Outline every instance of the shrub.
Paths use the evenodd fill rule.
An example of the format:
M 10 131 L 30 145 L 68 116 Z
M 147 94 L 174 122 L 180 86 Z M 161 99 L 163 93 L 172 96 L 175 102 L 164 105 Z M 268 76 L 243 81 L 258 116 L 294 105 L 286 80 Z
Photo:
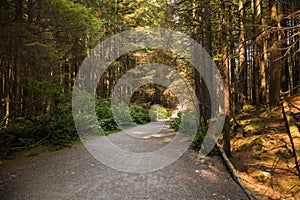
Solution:
M 57 106 L 51 113 L 42 114 L 31 118 L 30 119 L 20 118 L 13 119 L 9 124 L 9 126 L 0 130 L 1 140 L 0 144 L 1 148 L 0 150 L 2 155 L 8 155 L 12 150 L 33 147 L 43 142 L 47 143 L 60 148 L 60 147 L 69 146 L 74 139 L 78 139 L 71 111 L 71 103 L 69 102 L 61 106 Z
M 181 121 L 181 117 L 182 113 L 180 111 L 177 115 L 177 117 L 173 119 L 170 123 L 170 127 L 176 131 L 180 130 L 179 129 L 179 128 Z
M 150 117 L 149 116 L 149 110 L 146 109 L 140 106 L 136 105 L 132 105 L 129 107 L 130 111 L 130 115 L 132 119 L 132 121 L 138 124 L 144 124 L 151 121 Z
M 189 136 L 193 136 L 193 143 L 194 147 L 198 150 L 200 149 L 204 139 L 208 127 L 200 125 L 199 126 L 197 131 L 196 134 L 191 131 L 191 127 L 196 125 L 195 124 L 197 119 L 196 118 L 191 112 L 187 111 L 183 112 L 185 113 L 180 112 L 176 115 L 179 117 L 174 118 L 170 123 L 170 127 L 176 131 L 178 131 L 181 126 L 182 133 Z
M 118 126 L 113 117 L 113 115 L 110 104 L 110 99 L 98 98 L 100 99 L 96 99 L 96 112 L 98 120 L 100 125 L 104 131 L 113 130 L 114 130 L 118 128 Z
M 200 126 L 193 140 L 193 144 L 196 149 L 196 150 L 200 150 L 202 144 L 208 128 L 207 126 Z
M 11 120 L 7 128 L 0 129 L 0 154 L 6 156 L 14 149 L 33 147 L 38 144 L 45 143 L 56 149 L 71 145 L 75 139 L 78 139 L 78 135 L 75 127 L 74 120 L 80 120 L 80 125 L 83 127 L 76 127 L 87 133 L 99 133 L 99 124 L 107 134 L 118 129 L 118 126 L 114 119 L 110 103 L 110 99 L 99 98 L 95 100 L 95 107 L 97 119 L 91 114 L 78 115 L 73 118 L 72 111 L 72 105 L 71 101 L 64 103 L 62 103 L 55 107 L 48 113 L 41 114 L 27 119 L 20 117 Z M 119 114 L 117 114 L 118 117 L 122 117 L 128 119 L 130 114 L 133 121 L 138 124 L 143 124 L 150 121 L 149 112 L 147 109 L 137 105 L 133 105 L 129 107 L 129 112 L 122 107 L 118 110 Z M 90 104 L 85 106 L 91 106 Z
M 156 121 L 162 119 L 167 119 L 170 115 L 170 111 L 169 111 L 165 108 L 159 105 L 155 105 L 151 106 L 151 107 L 149 111 L 149 113 L 151 120 Z
M 131 119 L 130 112 L 130 108 L 127 107 L 129 106 L 122 105 L 121 106 L 115 107 L 112 108 L 114 114 L 114 118 L 118 123 L 118 125 L 123 126 L 128 126 L 133 125 L 132 123 L 133 121 Z

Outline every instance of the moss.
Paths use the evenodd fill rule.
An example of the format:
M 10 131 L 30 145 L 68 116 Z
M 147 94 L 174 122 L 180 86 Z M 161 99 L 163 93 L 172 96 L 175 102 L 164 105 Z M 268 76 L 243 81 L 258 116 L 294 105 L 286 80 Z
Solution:
M 260 182 L 265 183 L 272 178 L 268 176 L 267 177 L 264 173 L 266 172 L 263 172 L 258 175 L 253 177 L 256 181 Z
M 263 133 L 265 130 L 265 125 L 263 121 L 259 118 L 254 118 L 250 120 L 249 119 L 247 126 L 246 124 L 243 128 L 243 135 L 244 137 Z
M 243 144 L 238 150 L 239 151 L 246 151 L 249 147 L 251 145 L 247 144 Z
M 255 109 L 255 107 L 249 104 L 244 104 L 242 107 L 243 111 L 247 111 L 245 112 Z
M 268 107 L 266 110 L 266 114 L 269 116 L 273 116 L 275 112 L 276 113 L 279 109 L 280 110 L 283 108 L 281 106 L 278 106 L 274 107 Z
M 258 151 L 263 150 L 263 148 L 265 141 L 262 137 L 260 137 L 254 140 L 254 141 L 250 143 L 251 149 Z

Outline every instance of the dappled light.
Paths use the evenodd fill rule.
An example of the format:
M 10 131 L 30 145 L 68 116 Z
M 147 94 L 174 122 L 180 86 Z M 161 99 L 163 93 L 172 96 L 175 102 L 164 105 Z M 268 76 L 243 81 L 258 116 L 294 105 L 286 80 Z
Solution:
M 0 199 L 106 199 L 110 200 L 131 199 L 240 199 L 259 200 L 280 199 L 293 200 L 300 199 L 300 0 L 236 0 L 228 1 L 206 0 L 0 0 Z

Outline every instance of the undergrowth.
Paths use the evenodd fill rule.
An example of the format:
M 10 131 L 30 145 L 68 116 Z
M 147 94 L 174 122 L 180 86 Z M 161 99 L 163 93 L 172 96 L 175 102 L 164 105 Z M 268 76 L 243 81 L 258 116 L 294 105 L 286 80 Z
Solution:
M 72 102 L 70 101 L 54 107 L 50 112 L 40 114 L 30 118 L 21 117 L 11 118 L 7 127 L 2 126 L 0 129 L 0 157 L 9 158 L 16 151 L 35 147 L 39 145 L 44 145 L 52 149 L 59 149 L 70 146 L 76 141 L 79 141 L 79 137 L 76 130 L 72 113 Z M 114 119 L 110 103 L 110 99 L 98 98 L 95 101 L 95 108 L 98 121 L 98 124 L 92 123 L 91 122 L 93 118 L 91 115 L 85 115 L 83 121 L 87 127 L 91 129 L 96 128 L 92 126 L 100 126 L 106 135 L 120 130 Z M 137 124 L 143 124 L 150 121 L 149 110 L 137 105 L 133 105 L 129 107 L 131 120 Z
M 205 136 L 207 131 L 208 127 L 201 124 L 198 125 L 198 128 L 196 134 L 194 133 L 190 133 L 188 132 L 192 129 L 190 128 L 196 124 L 193 123 L 198 123 L 197 120 L 197 119 L 188 109 L 187 111 L 181 112 L 178 113 L 176 118 L 173 119 L 170 123 L 170 127 L 176 131 L 178 131 L 180 130 L 185 134 L 189 135 L 193 137 L 193 145 L 196 150 L 200 150 Z

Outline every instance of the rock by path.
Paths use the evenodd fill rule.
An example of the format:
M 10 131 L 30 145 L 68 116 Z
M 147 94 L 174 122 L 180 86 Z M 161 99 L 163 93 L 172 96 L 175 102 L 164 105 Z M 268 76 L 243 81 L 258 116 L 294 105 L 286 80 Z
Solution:
M 200 158 L 192 149 L 188 149 L 180 158 L 170 165 L 156 171 L 145 173 L 131 173 L 121 172 L 110 168 L 104 165 L 97 160 L 87 151 L 83 145 L 54 152 L 47 152 L 37 156 L 26 159 L 20 162 L 5 162 L 0 164 L 0 199 L 8 200 L 13 199 L 97 199 L 105 200 L 134 199 L 150 199 L 156 200 L 180 199 L 235 200 L 248 199 L 240 188 L 232 179 L 218 156 L 212 157 Z M 112 141 L 125 149 L 131 150 L 135 149 L 138 152 L 152 151 L 169 142 L 173 138 L 176 133 L 165 127 L 160 133 L 146 138 L 134 138 L 125 134 L 120 133 L 116 133 L 109 136 Z M 149 126 L 145 126 L 138 130 L 146 129 L 151 130 Z M 131 130 L 136 132 L 136 128 Z

